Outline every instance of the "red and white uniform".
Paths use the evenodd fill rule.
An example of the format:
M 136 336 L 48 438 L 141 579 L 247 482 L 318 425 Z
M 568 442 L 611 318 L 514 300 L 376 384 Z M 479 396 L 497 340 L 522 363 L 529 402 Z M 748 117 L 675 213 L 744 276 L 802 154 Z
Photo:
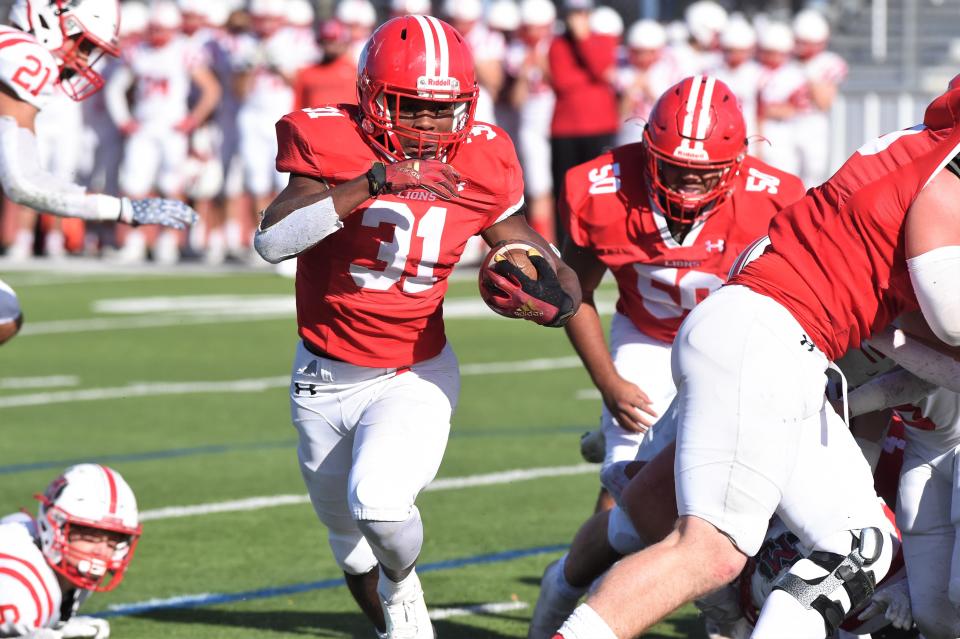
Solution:
M 26 635 L 37 629 L 50 627 L 60 620 L 62 595 L 55 573 L 49 565 L 40 549 L 36 526 L 29 516 L 17 513 L 0 519 L 0 636 L 15 636 Z
M 125 193 L 134 197 L 143 197 L 156 190 L 167 196 L 178 196 L 182 190 L 184 178 L 183 168 L 187 157 L 188 144 L 187 135 L 173 128 L 187 116 L 192 73 L 202 62 L 202 56 L 196 47 L 185 37 L 178 35 L 162 46 L 155 47 L 146 42 L 138 44 L 124 56 L 126 68 L 117 70 L 111 77 L 108 93 L 108 106 L 117 124 L 123 126 L 128 115 L 125 102 L 125 87 L 133 83 L 133 103 L 130 115 L 138 128 L 127 138 L 121 167 L 120 186 Z
M 424 190 L 411 191 L 372 200 L 346 219 L 343 228 L 300 256 L 297 281 L 298 320 L 301 337 L 331 356 L 360 366 L 403 367 L 438 355 L 445 343 L 441 305 L 447 286 L 446 280 L 460 256 L 467 239 L 517 211 L 523 203 L 522 173 L 510 140 L 497 126 L 475 123 L 472 133 L 450 163 L 462 175 L 460 198 L 452 202 L 441 201 Z M 325 179 L 332 187 L 365 173 L 378 156 L 365 142 L 358 128 L 355 105 L 307 108 L 284 117 L 277 126 L 280 147 L 277 170 Z
M 471 237 L 518 211 L 523 202 L 522 173 L 510 139 L 496 126 L 478 123 L 450 163 L 461 175 L 460 198 L 448 203 L 421 189 L 371 199 L 345 219 L 343 227 L 298 257 L 296 290 L 299 334 L 311 350 L 299 345 L 294 362 L 291 389 L 291 412 L 300 436 L 299 455 L 301 470 L 318 516 L 328 528 L 331 547 L 342 570 L 361 575 L 377 563 L 355 520 L 405 521 L 412 513 L 416 496 L 434 477 L 441 461 L 459 391 L 458 364 L 444 334 L 442 303 L 449 275 Z M 333 187 L 365 173 L 378 157 L 360 132 L 356 105 L 311 107 L 285 116 L 278 124 L 278 170 L 323 179 Z
M 757 112 L 760 124 L 760 132 L 770 143 L 762 146 L 762 157 L 770 164 L 785 171 L 799 175 L 800 163 L 797 147 L 798 140 L 794 127 L 797 115 L 793 115 L 784 119 L 772 119 L 766 111 L 769 105 L 788 104 L 798 109 L 807 108 L 809 104 L 809 94 L 806 77 L 801 66 L 791 61 L 774 68 L 764 67 L 759 83 Z M 826 145 L 826 139 L 821 144 Z
M 804 187 L 796 177 L 777 170 L 750 156 L 745 159 L 731 194 L 713 212 L 694 224 L 681 243 L 673 237 L 646 184 L 647 152 L 641 143 L 617 148 L 567 172 L 565 195 L 560 204 L 562 214 L 568 218 L 569 236 L 574 243 L 591 251 L 611 270 L 617 282 L 619 297 L 611 331 L 611 350 L 619 374 L 638 385 L 651 397 L 653 409 L 662 416 L 676 392 L 670 369 L 670 349 L 680 325 L 691 309 L 723 284 L 738 254 L 765 232 L 773 215 L 802 196 Z M 602 423 L 607 442 L 606 464 L 634 458 L 642 436 L 622 430 L 604 406 Z M 648 439 L 657 437 L 657 446 L 644 445 L 641 459 L 647 459 L 672 440 L 674 433 L 652 428 Z
M 15 28 L 0 25 L 0 81 L 20 99 L 41 110 L 53 97 L 59 74 L 57 63 L 50 52 L 38 42 L 34 36 Z
M 865 145 L 828 181 L 774 217 L 769 232 L 772 246 L 690 313 L 678 334 L 674 349 L 673 373 L 679 384 L 676 472 L 679 513 L 703 518 L 730 536 L 743 551 L 752 555 L 759 546 L 769 517 L 777 512 L 804 544 L 820 549 L 824 540 L 839 539 L 844 531 L 885 524 L 881 510 L 870 507 L 874 490 L 870 469 L 841 418 L 824 401 L 826 366 L 904 312 L 917 309 L 903 251 L 903 229 L 906 213 L 918 193 L 960 149 L 960 130 L 955 119 L 960 103 L 960 92 L 952 91 L 935 100 L 927 110 L 924 125 L 892 133 Z
M 830 133 L 828 112 L 818 109 L 810 99 L 800 102 L 800 107 L 793 127 L 800 164 L 800 175 L 808 185 L 820 185 L 829 175 L 828 156 Z M 843 58 L 831 51 L 823 51 L 810 58 L 799 62 L 808 82 L 827 83 L 837 86 L 845 80 L 848 72 L 848 66 Z
M 960 455 L 960 394 L 943 389 L 938 389 L 916 404 L 895 407 L 894 413 L 905 427 L 905 445 L 897 506 L 897 522 L 902 532 L 913 613 L 922 634 L 927 637 L 960 637 L 960 554 L 956 548 L 957 528 L 960 523 Z
M 960 149 L 960 128 L 955 125 L 952 114 L 960 105 L 960 92 L 953 91 L 937 99 L 927 110 L 924 124 L 887 134 L 861 147 L 825 185 L 809 190 L 807 197 L 773 220 L 769 231 L 773 248 L 751 263 L 733 280 L 776 300 L 792 313 L 812 341 L 833 361 L 851 348 L 856 348 L 874 332 L 887 326 L 896 316 L 918 308 L 904 259 L 902 235 L 906 211 L 921 190 Z M 838 282 L 837 271 L 845 275 Z

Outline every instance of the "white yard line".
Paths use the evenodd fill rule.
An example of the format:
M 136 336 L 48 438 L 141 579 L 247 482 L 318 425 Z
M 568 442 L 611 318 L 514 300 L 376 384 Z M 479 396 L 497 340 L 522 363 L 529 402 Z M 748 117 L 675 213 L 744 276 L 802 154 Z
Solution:
M 529 606 L 526 602 L 518 601 L 481 604 L 464 607 L 442 608 L 430 610 L 428 614 L 431 620 L 441 620 L 456 617 L 473 615 L 478 614 L 495 614 L 525 609 Z
M 286 376 L 221 381 L 151 382 L 140 382 L 118 387 L 96 388 L 12 395 L 0 397 L 0 409 L 5 408 L 48 405 L 58 403 L 120 399 L 151 396 L 217 393 L 240 393 L 259 392 L 288 386 L 290 379 Z M 461 366 L 461 375 L 483 375 L 578 368 L 581 364 L 576 356 L 555 358 L 544 358 L 518 361 L 465 364 Z
M 8 390 L 53 387 L 74 386 L 78 385 L 80 380 L 77 376 L 65 375 L 60 375 L 56 376 L 26 377 L 20 377 L 0 378 L 0 389 Z
M 271 296 L 268 303 L 257 303 L 257 297 L 253 295 L 248 303 L 237 304 L 228 309 L 212 307 L 190 310 L 189 305 L 194 298 L 203 296 L 184 296 L 182 300 L 189 311 L 168 312 L 120 317 L 100 317 L 32 322 L 27 320 L 19 335 L 25 337 L 42 335 L 142 329 L 280 320 L 294 320 L 294 300 L 291 295 L 284 301 L 284 296 Z M 498 321 L 513 321 L 495 314 L 478 298 L 449 298 L 444 303 L 444 319 L 488 319 Z M 610 314 L 614 309 L 614 303 L 610 301 L 598 302 L 598 310 L 603 314 Z M 116 306 L 118 300 L 102 300 Z M 175 298 L 155 298 L 159 300 L 169 300 Z
M 546 478 L 596 473 L 598 466 L 584 463 L 570 466 L 545 467 L 504 471 L 493 473 L 450 478 L 437 479 L 425 488 L 425 492 L 452 490 L 474 487 L 496 485 Z M 288 494 L 250 498 L 185 506 L 177 506 L 141 511 L 140 516 L 141 521 L 162 520 L 230 512 L 251 511 L 274 507 L 309 503 L 309 496 Z

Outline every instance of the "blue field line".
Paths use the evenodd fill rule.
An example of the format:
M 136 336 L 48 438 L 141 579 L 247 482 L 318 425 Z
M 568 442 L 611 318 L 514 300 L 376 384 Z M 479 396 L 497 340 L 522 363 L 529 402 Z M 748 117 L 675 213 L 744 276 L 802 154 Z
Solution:
M 334 588 L 345 585 L 343 578 L 339 578 L 233 593 L 209 593 L 176 597 L 160 600 L 154 600 L 138 603 L 113 605 L 107 610 L 93 615 L 104 618 L 135 615 L 158 610 L 190 608 L 240 602 Z M 562 551 L 569 547 L 565 544 L 511 550 L 494 553 L 417 565 L 417 573 L 424 573 L 454 569 L 467 566 L 499 563 L 532 556 Z
M 235 452 L 280 449 L 288 448 L 292 451 L 298 442 L 295 438 L 286 440 L 228 445 L 212 445 L 124 454 L 100 455 L 91 457 L 41 461 L 28 463 L 0 465 L 0 475 L 8 475 L 40 470 L 56 469 L 61 470 L 71 465 L 81 463 L 101 463 L 105 464 L 141 462 L 173 458 L 223 454 Z M 589 429 L 583 426 L 564 426 L 566 427 L 544 429 L 482 430 L 453 430 L 450 435 L 452 439 L 496 436 L 501 437 L 514 437 L 536 435 L 550 435 L 560 433 L 580 433 Z

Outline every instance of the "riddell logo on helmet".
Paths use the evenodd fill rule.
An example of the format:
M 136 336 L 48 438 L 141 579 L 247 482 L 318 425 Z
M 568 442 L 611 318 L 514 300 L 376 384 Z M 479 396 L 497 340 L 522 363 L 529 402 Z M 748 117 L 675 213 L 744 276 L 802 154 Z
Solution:
M 445 90 L 455 92 L 460 92 L 459 79 L 451 77 L 438 77 L 420 76 L 417 81 L 417 89 L 420 91 L 430 91 Z
M 709 155 L 703 147 L 701 143 L 697 143 L 696 147 L 692 147 L 685 141 L 684 143 L 674 149 L 673 156 L 681 159 L 699 161 L 709 161 L 710 159 Z

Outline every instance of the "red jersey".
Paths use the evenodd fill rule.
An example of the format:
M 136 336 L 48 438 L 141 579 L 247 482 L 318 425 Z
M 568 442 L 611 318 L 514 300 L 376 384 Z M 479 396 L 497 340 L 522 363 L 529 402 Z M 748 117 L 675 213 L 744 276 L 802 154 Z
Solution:
M 337 359 L 363 366 L 393 368 L 406 366 L 437 356 L 445 344 L 442 305 L 449 275 L 460 256 L 468 239 L 519 210 L 523 203 L 522 172 L 510 138 L 498 127 L 475 122 L 470 135 L 450 163 L 461 175 L 459 200 L 445 202 L 426 190 L 414 189 L 369 200 L 343 220 L 345 226 L 299 256 L 296 283 L 297 314 L 300 337 Z M 277 123 L 278 147 L 277 170 L 325 180 L 332 187 L 364 174 L 379 157 L 366 141 L 358 125 L 358 108 L 352 104 L 303 109 L 287 115 Z
M 572 241 L 594 253 L 615 275 L 619 292 L 617 310 L 628 317 L 641 332 L 666 343 L 672 343 L 684 318 L 694 306 L 723 284 L 736 258 L 752 241 L 764 235 L 774 214 L 803 195 L 803 188 L 799 179 L 748 156 L 743 163 L 732 194 L 701 222 L 696 223 L 681 243 L 674 239 L 660 210 L 652 205 L 644 168 L 647 164 L 646 150 L 641 142 L 619 147 L 568 171 L 560 207 Z
M 771 246 L 731 281 L 773 298 L 790 311 L 811 338 L 831 360 L 835 360 L 905 312 L 918 309 L 905 261 L 902 231 L 906 213 L 922 188 L 960 151 L 960 91 L 952 91 L 935 100 L 928 108 L 923 124 L 883 136 L 862 146 L 825 184 L 808 192 L 807 196 L 775 217 L 770 227 Z

